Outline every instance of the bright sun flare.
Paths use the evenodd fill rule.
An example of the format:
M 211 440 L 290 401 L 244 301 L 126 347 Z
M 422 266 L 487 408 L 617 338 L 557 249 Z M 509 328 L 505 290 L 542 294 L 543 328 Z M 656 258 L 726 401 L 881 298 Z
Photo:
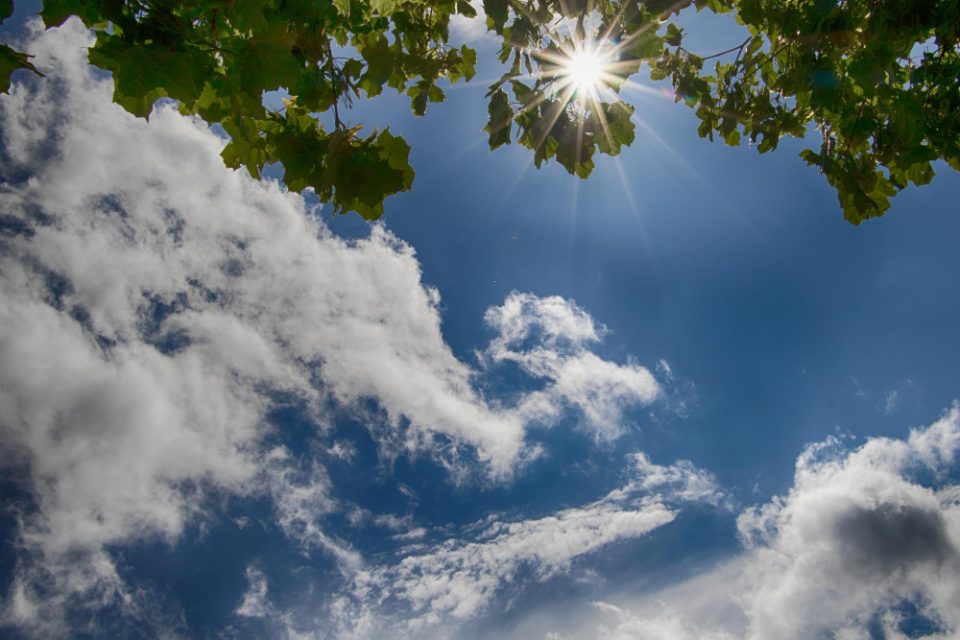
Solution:
M 577 89 L 592 91 L 601 85 L 607 64 L 603 57 L 595 50 L 581 50 L 573 53 L 565 63 L 565 74 Z

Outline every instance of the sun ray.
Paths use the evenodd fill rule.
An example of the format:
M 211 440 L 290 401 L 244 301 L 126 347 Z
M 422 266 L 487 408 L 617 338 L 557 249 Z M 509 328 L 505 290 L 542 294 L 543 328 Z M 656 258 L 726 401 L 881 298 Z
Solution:
M 537 149 L 545 142 L 547 136 L 554 126 L 565 109 L 566 105 L 576 90 L 571 84 L 567 84 L 564 88 L 565 94 L 561 96 L 553 113 L 549 115 L 550 119 L 548 124 L 544 129 L 536 144 Z
M 560 118 L 566 116 L 570 121 L 566 136 L 573 136 L 563 144 L 577 143 L 567 161 L 573 163 L 567 170 L 575 171 L 583 160 L 585 136 L 598 136 L 590 142 L 611 149 L 615 147 L 616 135 L 604 109 L 610 104 L 619 101 L 620 90 L 633 84 L 627 80 L 645 61 L 631 57 L 627 48 L 645 29 L 618 42 L 615 32 L 626 7 L 620 7 L 621 14 L 605 25 L 577 20 L 564 9 L 554 22 L 540 22 L 539 47 L 517 51 L 517 55 L 531 56 L 538 67 L 531 73 L 504 76 L 495 87 L 509 80 L 532 81 L 532 95 L 524 96 L 524 101 L 511 115 L 511 120 L 538 108 L 536 139 L 526 141 L 539 152 L 552 136 L 559 142 L 560 133 L 554 131 Z M 518 0 L 509 0 L 510 5 L 532 22 L 539 22 L 526 6 Z M 592 1 L 588 1 L 588 15 L 597 9 Z M 648 87 L 636 85 L 637 91 L 652 92 Z M 677 0 L 678 7 L 689 0 Z M 550 104 L 543 109 L 544 101 Z
M 672 91 L 661 89 L 656 89 L 629 79 L 623 82 L 622 87 L 661 99 L 670 101 L 671 103 L 675 102 L 675 95 Z
M 568 241 L 571 248 L 573 247 L 576 240 L 576 225 L 578 214 L 579 200 L 580 180 L 574 178 L 571 180 L 572 184 L 571 189 L 572 190 L 571 197 L 570 220 L 569 236 Z
M 657 29 L 661 26 L 659 21 L 654 20 L 638 29 L 616 44 L 613 48 L 614 53 L 618 54 L 640 37 L 645 35 L 648 31 Z M 675 12 L 690 4 L 688 0 L 678 0 L 665 10 L 661 15 Z
M 592 102 L 598 121 L 600 122 L 601 128 L 608 144 L 612 147 L 613 145 L 613 140 L 607 119 L 602 109 L 600 101 L 596 97 L 592 97 Z
M 601 41 L 607 41 L 612 37 L 613 30 L 625 13 L 630 3 L 623 2 L 621 6 L 613 20 L 612 19 L 606 31 L 600 38 Z
M 502 205 L 506 204 L 511 198 L 527 172 L 534 162 L 534 156 L 531 154 L 527 154 L 527 157 L 522 168 L 518 173 L 508 188 L 504 191 L 499 203 L 501 206 L 496 209 L 502 212 L 503 208 Z
M 635 117 L 634 121 L 657 143 L 679 163 L 687 173 L 703 186 L 707 188 L 714 196 L 726 206 L 731 206 L 728 198 L 721 193 L 711 181 L 707 180 L 704 176 L 691 165 L 645 121 L 639 117 Z
M 584 132 L 587 119 L 582 117 L 577 119 L 577 143 L 575 160 L 575 164 L 579 165 L 582 160 L 581 153 L 582 153 Z M 586 96 L 579 94 L 577 106 L 581 113 L 584 113 L 586 100 Z
M 507 118 L 504 122 L 495 124 L 497 128 L 509 125 L 517 115 L 523 114 L 537 107 L 549 98 L 548 92 L 538 91 L 534 99 L 525 105 L 522 105 L 517 113 Z M 559 117 L 559 113 L 563 111 L 561 107 L 553 118 L 547 131 L 553 126 Z M 562 107 L 567 101 L 570 97 L 562 97 L 560 103 Z M 557 87 L 557 90 L 561 90 L 568 85 L 562 84 Z M 537 147 L 544 142 L 542 138 L 537 144 Z
M 638 237 L 644 248 L 644 255 L 647 259 L 646 266 L 651 272 L 654 279 L 659 282 L 663 276 L 655 256 L 654 246 L 647 228 L 647 222 L 627 177 L 621 158 L 615 157 L 614 162 L 628 205 L 639 230 Z
M 575 53 L 567 63 L 564 72 L 580 90 L 591 90 L 603 79 L 606 63 L 596 49 L 583 48 Z
M 617 156 L 614 161 L 624 193 L 624 195 L 631 211 L 638 219 L 641 215 L 635 196 L 627 178 L 621 159 Z

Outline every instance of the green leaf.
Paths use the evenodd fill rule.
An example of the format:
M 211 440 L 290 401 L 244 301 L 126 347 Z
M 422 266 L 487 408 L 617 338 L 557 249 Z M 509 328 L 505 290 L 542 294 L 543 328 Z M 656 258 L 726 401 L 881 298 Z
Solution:
M 191 102 L 199 98 L 206 78 L 210 76 L 212 63 L 206 54 L 197 50 L 175 51 L 155 45 L 132 44 L 118 37 L 102 32 L 98 37 L 96 45 L 90 50 L 89 59 L 92 64 L 113 72 L 115 87 L 114 100 L 136 115 L 147 116 L 157 98 L 166 96 L 186 102 Z
M 630 55 L 637 60 L 645 60 L 654 58 L 660 55 L 663 51 L 664 39 L 660 38 L 652 29 L 650 31 L 639 34 L 631 43 L 629 50 Z
M 535 91 L 521 82 L 516 80 L 511 80 L 511 85 L 514 95 L 521 104 L 525 106 L 532 103 L 536 95 Z
M 683 29 L 679 28 L 673 23 L 669 23 L 667 26 L 666 33 L 663 39 L 666 44 L 673 46 L 679 46 L 681 43 L 683 35 Z
M 226 119 L 221 123 L 225 130 L 231 137 L 231 142 L 222 150 L 221 155 L 226 166 L 233 168 L 246 167 L 253 177 L 258 178 L 261 170 L 267 163 L 268 157 L 266 142 L 260 135 L 253 123 L 246 121 L 237 121 L 233 119 Z
M 44 0 L 40 14 L 44 23 L 48 28 L 61 26 L 71 15 L 78 15 L 87 25 L 100 21 L 99 5 L 93 0 Z
M 509 4 L 508 0 L 484 0 L 483 4 L 485 13 L 488 19 L 488 25 L 498 33 L 502 33 L 509 14 Z
M 617 46 L 617 59 L 606 84 L 614 93 L 647 61 L 652 80 L 669 82 L 677 101 L 694 108 L 699 135 L 737 145 L 744 135 L 761 154 L 775 150 L 783 136 L 823 135 L 822 148 L 801 154 L 835 187 L 845 216 L 853 222 L 880 215 L 898 190 L 932 181 L 937 159 L 960 169 L 960 94 L 956 90 L 960 67 L 960 14 L 949 0 L 940 11 L 920 10 L 908 1 L 874 2 L 731 0 L 558 1 L 483 0 L 488 26 L 501 40 L 496 56 L 506 66 L 504 75 L 490 87 L 487 129 L 491 149 L 511 142 L 516 124 L 517 142 L 530 150 L 536 167 L 554 159 L 576 176 L 590 175 L 594 153 L 617 154 L 635 138 L 631 107 L 622 102 L 569 105 L 555 58 L 576 39 L 605 32 Z M 477 14 L 469 0 L 269 0 L 215 1 L 45 0 L 41 14 L 48 26 L 57 26 L 74 14 L 99 35 L 90 60 L 114 74 L 116 101 L 137 115 L 147 115 L 158 96 L 179 100 L 182 112 L 229 124 L 232 140 L 223 153 L 230 166 L 246 166 L 255 176 L 268 163 L 282 162 L 290 189 L 312 187 L 339 211 L 353 209 L 372 217 L 382 212 L 383 197 L 398 187 L 377 146 L 382 137 L 361 139 L 336 116 L 337 130 L 327 134 L 320 125 L 320 113 L 348 107 L 353 98 L 377 96 L 386 85 L 409 96 L 414 113 L 423 114 L 430 103 L 446 99 L 440 84 L 474 77 L 478 58 L 474 49 L 450 41 L 452 16 Z M 684 47 L 684 29 L 666 21 L 692 3 L 699 12 L 732 13 L 750 35 L 710 51 Z M 33 69 L 26 55 L 6 47 L 0 51 L 0 86 L 7 86 L 15 69 Z M 291 94 L 285 114 L 269 114 L 263 104 L 263 92 L 283 88 Z M 0 0 L 0 22 L 13 11 L 13 0 Z M 347 179 L 369 179 L 375 186 L 367 193 Z M 568 27 L 554 30 L 565 19 Z
M 465 0 L 461 0 L 457 2 L 456 9 L 457 13 L 464 16 L 468 18 L 473 18 L 477 16 L 477 12 L 470 2 Z
M 722 135 L 725 143 L 730 146 L 739 146 L 741 139 L 741 135 L 739 131 L 734 128 Z
M 461 77 L 469 81 L 473 78 L 476 72 L 477 56 L 476 51 L 464 45 L 460 49 L 461 60 L 459 66 L 456 71 L 456 77 L 451 73 L 451 81 L 454 81 Z
M 413 113 L 418 116 L 423 116 L 425 113 L 429 96 L 429 89 L 424 87 L 421 83 L 412 87 L 408 91 L 408 95 L 411 96 L 411 108 Z
M 271 27 L 264 13 L 269 0 L 244 0 L 240 2 L 224 3 L 223 9 L 235 28 L 242 33 L 268 31 Z
M 375 33 L 360 35 L 355 38 L 355 44 L 367 65 L 366 70 L 358 83 L 368 96 L 372 97 L 380 94 L 383 86 L 394 73 L 395 65 L 395 56 L 383 34 Z
M 15 70 L 22 69 L 26 69 L 35 73 L 40 76 L 43 76 L 27 58 L 31 57 L 24 53 L 16 51 L 5 45 L 0 44 L 0 92 L 5 93 L 9 91 L 10 83 L 10 77 Z
M 390 15 L 395 12 L 399 0 L 370 0 L 370 5 L 372 9 L 381 15 Z
M 632 120 L 634 108 L 622 101 L 611 104 L 602 104 L 601 108 L 606 126 L 601 123 L 601 132 L 598 138 L 598 149 L 603 153 L 610 155 L 617 155 L 623 146 L 629 145 L 634 141 L 635 131 L 635 126 Z
M 237 97 L 238 87 L 230 83 L 228 79 L 220 75 L 214 75 L 204 86 L 197 98 L 194 102 L 181 105 L 181 109 L 187 113 L 196 113 L 209 122 L 220 122 L 235 112 L 235 101 Z
M 404 141 L 385 130 L 373 141 L 367 140 L 357 143 L 355 139 L 337 141 L 332 134 L 328 154 L 328 171 L 331 175 L 334 188 L 333 203 L 337 211 L 356 211 L 366 218 L 375 219 L 383 215 L 383 201 L 389 195 L 409 189 L 413 179 L 413 171 L 408 162 L 409 148 Z
M 800 157 L 806 161 L 808 165 L 822 165 L 822 159 L 820 155 L 810 149 L 806 149 L 800 152 Z
M 244 43 L 240 49 L 238 57 L 238 66 L 241 90 L 249 94 L 258 96 L 264 91 L 292 87 L 299 79 L 304 66 L 294 57 L 292 51 L 293 40 L 290 33 L 281 27 Z
M 402 137 L 392 135 L 388 129 L 380 133 L 376 140 L 376 144 L 380 150 L 380 154 L 387 162 L 390 167 L 402 175 L 403 190 L 407 190 L 412 186 L 415 175 L 414 171 L 409 162 L 410 147 Z
M 298 80 L 290 89 L 291 93 L 297 96 L 297 101 L 313 111 L 325 111 L 333 106 L 340 95 L 334 85 L 323 70 L 315 67 L 301 74 Z
M 492 150 L 510 142 L 513 113 L 506 93 L 501 88 L 491 96 L 488 108 L 489 120 L 485 129 L 489 134 L 489 145 Z

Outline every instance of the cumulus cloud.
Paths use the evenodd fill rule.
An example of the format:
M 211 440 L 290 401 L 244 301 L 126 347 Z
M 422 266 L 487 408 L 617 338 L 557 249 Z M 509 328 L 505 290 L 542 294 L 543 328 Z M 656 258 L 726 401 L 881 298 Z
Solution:
M 930 426 L 913 430 L 905 439 L 873 438 L 851 452 L 836 437 L 808 446 L 797 459 L 794 483 L 788 494 L 743 511 L 736 521 L 745 549 L 722 565 L 678 584 L 637 599 L 619 596 L 617 604 L 597 603 L 594 613 L 564 632 L 552 629 L 558 638 L 609 638 L 643 640 L 702 638 L 727 638 L 804 640 L 821 638 L 901 640 L 908 637 L 944 640 L 960 635 L 960 487 L 957 483 L 960 448 L 960 408 L 956 404 Z M 663 472 L 643 459 L 639 468 L 653 470 L 646 477 L 657 483 L 683 474 L 679 468 Z M 686 483 L 669 480 L 668 485 L 684 487 Z
M 949 638 L 960 631 L 960 509 L 950 477 L 956 478 L 956 458 L 960 445 L 960 410 L 956 405 L 928 428 L 914 430 L 905 441 L 877 437 L 851 453 L 844 452 L 835 438 L 808 447 L 798 459 L 794 485 L 789 494 L 761 507 L 745 511 L 737 521 L 743 537 L 755 556 L 745 573 L 755 589 L 745 605 L 750 617 L 749 637 L 805 638 L 827 631 L 864 634 L 869 623 L 878 617 L 893 614 L 903 603 L 912 603 Z
M 624 414 L 628 408 L 652 403 L 661 393 L 661 387 L 649 370 L 635 363 L 620 364 L 605 360 L 588 350 L 588 346 L 599 341 L 607 332 L 605 327 L 596 325 L 588 313 L 571 301 L 556 296 L 541 297 L 513 291 L 501 306 L 490 308 L 485 315 L 486 323 L 497 332 L 482 358 L 489 363 L 513 362 L 531 376 L 546 381 L 545 389 L 525 396 L 518 410 L 529 420 L 548 424 L 571 405 L 581 411 L 587 425 L 600 439 L 613 439 L 624 431 Z
M 584 311 L 559 298 L 514 297 L 488 317 L 501 317 L 503 332 L 490 351 L 494 358 L 518 360 L 529 374 L 550 381 L 550 389 L 509 408 L 479 395 L 473 382 L 480 372 L 457 359 L 442 338 L 438 291 L 424 285 L 414 250 L 379 227 L 357 242 L 334 237 L 296 194 L 223 167 L 219 152 L 224 143 L 203 124 L 162 106 L 147 120 L 134 118 L 111 103 L 112 83 L 88 70 L 84 50 L 91 36 L 73 20 L 60 29 L 34 33 L 29 49 L 48 78 L 17 85 L 0 102 L 0 413 L 5 464 L 14 466 L 35 503 L 20 514 L 18 571 L 5 603 L 5 619 L 50 636 L 67 608 L 117 606 L 134 611 L 144 603 L 120 578 L 107 547 L 142 540 L 174 541 L 210 508 L 210 496 L 268 494 L 273 498 L 278 526 L 303 545 L 330 549 L 345 566 L 358 566 L 359 558 L 349 546 L 326 535 L 319 518 L 337 507 L 323 467 L 277 446 L 268 416 L 280 398 L 302 404 L 322 433 L 329 402 L 344 411 L 374 400 L 386 429 L 408 448 L 425 447 L 439 434 L 472 450 L 493 477 L 508 476 L 525 454 L 525 430 L 531 421 L 548 422 L 564 403 L 576 405 L 597 429 L 615 429 L 625 403 L 653 401 L 657 383 L 643 367 L 605 362 L 586 349 L 600 334 Z M 515 300 L 523 300 L 518 328 L 538 324 L 542 338 L 518 347 L 508 317 Z

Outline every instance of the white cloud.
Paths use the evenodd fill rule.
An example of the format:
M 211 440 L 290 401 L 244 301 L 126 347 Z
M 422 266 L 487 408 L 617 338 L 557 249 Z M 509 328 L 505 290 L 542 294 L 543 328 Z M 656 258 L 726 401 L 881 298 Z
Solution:
M 485 317 L 487 324 L 496 330 L 498 335 L 491 343 L 489 351 L 494 359 L 513 359 L 519 356 L 517 352 L 524 343 L 532 341 L 546 348 L 554 349 L 561 347 L 576 349 L 592 342 L 597 342 L 608 331 L 605 327 L 597 325 L 586 311 L 560 296 L 541 297 L 515 292 L 510 294 L 502 305 L 487 310 Z
M 755 549 L 746 576 L 755 588 L 745 606 L 750 618 L 749 637 L 803 638 L 827 631 L 864 632 L 865 625 L 875 616 L 890 612 L 903 601 L 915 603 L 950 633 L 960 633 L 960 505 L 950 498 L 956 489 L 952 484 L 939 491 L 918 481 L 925 476 L 941 482 L 956 470 L 956 458 L 960 445 L 960 410 L 955 406 L 929 428 L 913 430 L 906 440 L 875 438 L 847 455 L 834 438 L 807 448 L 798 460 L 794 485 L 789 494 L 762 507 L 746 511 L 738 521 L 743 537 Z
M 808 446 L 798 458 L 793 488 L 787 494 L 743 512 L 737 520 L 745 550 L 719 566 L 686 581 L 640 597 L 610 594 L 617 604 L 603 603 L 564 630 L 544 625 L 564 638 L 608 638 L 643 640 L 702 638 L 744 638 L 748 640 L 865 639 L 875 637 L 869 628 L 882 629 L 886 640 L 918 637 L 901 626 L 917 614 L 939 629 L 921 637 L 933 640 L 957 638 L 960 633 L 960 485 L 956 484 L 960 451 L 960 408 L 956 404 L 932 425 L 911 431 L 906 439 L 872 438 L 857 450 L 847 451 L 836 437 Z M 672 478 L 677 471 L 660 472 L 655 466 L 650 478 Z
M 631 456 L 627 482 L 595 502 L 530 520 L 502 521 L 497 515 L 465 529 L 459 537 L 449 538 L 403 558 L 395 564 L 372 567 L 356 573 L 352 590 L 339 599 L 337 611 L 342 624 L 338 634 L 348 637 L 415 636 L 422 633 L 430 637 L 456 637 L 459 623 L 490 612 L 491 603 L 509 586 L 521 590 L 531 582 L 542 582 L 567 572 L 579 560 L 615 542 L 640 537 L 675 520 L 677 509 L 670 503 L 692 501 L 715 503 L 722 495 L 710 476 L 686 461 L 670 466 L 654 465 L 643 455 Z
M 592 552 L 614 541 L 640 536 L 673 520 L 675 514 L 659 502 L 631 506 L 604 500 L 579 508 L 568 509 L 540 519 L 495 524 L 486 529 L 476 541 L 461 545 L 445 546 L 426 554 L 407 557 L 397 566 L 384 571 L 370 573 L 370 580 L 375 583 L 386 580 L 384 587 L 387 595 L 407 601 L 414 611 L 426 614 L 428 618 L 446 616 L 461 619 L 472 617 L 493 597 L 502 583 L 511 581 L 524 565 L 532 568 L 537 579 L 544 580 L 566 570 L 576 558 Z
M 268 578 L 260 568 L 251 565 L 246 568 L 245 573 L 247 588 L 234 612 L 241 619 L 245 618 L 258 620 L 264 625 L 269 637 L 287 640 L 306 640 L 317 637 L 309 633 L 303 634 L 298 632 L 292 619 L 292 613 L 284 610 L 276 605 L 269 596 L 270 586 Z M 248 633 L 238 636 L 235 631 L 231 637 L 246 637 L 265 635 L 262 628 L 254 633 Z
M 330 552 L 338 561 L 345 571 L 358 567 L 362 562 L 360 555 L 345 542 L 332 537 L 324 531 L 321 518 L 336 509 L 337 503 L 329 497 L 331 492 L 330 482 L 324 469 L 314 461 L 306 470 L 291 461 L 291 456 L 285 448 L 275 448 L 262 455 L 262 482 L 272 498 L 277 526 L 291 539 L 298 541 L 305 548 L 321 548 Z
M 485 316 L 486 323 L 498 333 L 481 357 L 487 363 L 513 362 L 529 375 L 548 381 L 545 389 L 530 394 L 521 402 L 519 410 L 528 420 L 548 424 L 568 406 L 578 407 L 588 425 L 598 438 L 609 439 L 619 436 L 624 431 L 624 413 L 630 407 L 648 405 L 661 395 L 661 387 L 648 369 L 631 362 L 622 365 L 602 359 L 587 349 L 588 345 L 598 342 L 607 332 L 605 327 L 596 325 L 589 315 L 573 302 L 556 296 L 542 297 L 513 291 L 502 305 L 488 310 Z
M 612 619 L 612 623 L 606 620 L 598 625 L 596 636 L 599 640 L 734 640 L 734 636 L 722 631 L 704 631 L 683 615 L 667 610 L 654 615 L 640 615 L 605 602 L 599 601 L 592 604 L 608 619 Z
M 583 507 L 567 509 L 542 518 L 513 522 L 496 522 L 484 529 L 475 539 L 464 541 L 452 539 L 436 545 L 422 553 L 405 557 L 395 565 L 370 568 L 355 575 L 353 592 L 343 602 L 353 602 L 346 610 L 347 630 L 358 632 L 352 621 L 374 619 L 386 602 L 399 602 L 407 613 L 399 616 L 401 633 L 408 633 L 425 625 L 449 624 L 479 615 L 505 585 L 516 581 L 522 570 L 530 570 L 537 581 L 543 581 L 567 570 L 575 560 L 616 541 L 641 536 L 673 520 L 676 514 L 658 501 L 623 501 L 606 498 Z M 379 619 L 375 626 L 387 626 L 390 615 Z
M 480 45 L 485 40 L 491 43 L 495 42 L 496 35 L 492 32 L 488 31 L 486 23 L 487 17 L 481 0 L 471 0 L 470 4 L 474 9 L 477 15 L 471 18 L 460 15 L 453 16 L 451 20 L 450 29 L 452 36 L 452 41 L 456 44 L 463 42 L 469 45 Z
M 888 414 L 892 414 L 896 409 L 900 400 L 900 394 L 899 390 L 894 389 L 885 396 L 882 409 L 883 413 Z
M 264 573 L 254 566 L 250 566 L 244 571 L 248 586 L 236 611 L 238 616 L 261 618 L 272 614 L 273 607 L 268 598 L 268 581 Z
M 506 408 L 479 396 L 472 383 L 478 371 L 458 360 L 442 339 L 437 291 L 424 285 L 413 249 L 377 226 L 367 239 L 347 242 L 332 235 L 294 193 L 223 167 L 219 152 L 224 143 L 198 121 L 182 117 L 171 107 L 156 109 L 149 122 L 134 118 L 111 103 L 112 83 L 90 73 L 84 57 L 89 35 L 73 20 L 60 29 L 35 34 L 28 48 L 49 77 L 18 86 L 0 100 L 4 154 L 0 213 L 15 222 L 0 238 L 0 426 L 5 464 L 17 467 L 36 508 L 22 514 L 18 576 L 5 602 L 6 619 L 52 635 L 66 607 L 115 605 L 133 611 L 143 604 L 120 578 L 106 547 L 141 540 L 177 541 L 187 526 L 209 510 L 211 494 L 268 494 L 274 498 L 278 526 L 302 544 L 330 549 L 347 567 L 360 562 L 349 546 L 325 535 L 320 518 L 336 507 L 323 468 L 265 443 L 274 432 L 266 417 L 278 394 L 301 401 L 322 432 L 324 400 L 332 398 L 340 408 L 360 407 L 371 398 L 385 415 L 385 426 L 409 448 L 423 447 L 438 433 L 472 450 L 493 476 L 508 476 L 527 452 L 524 437 L 533 401 Z M 589 422 L 614 430 L 624 403 L 652 401 L 657 384 L 642 366 L 606 363 L 585 348 L 602 334 L 583 311 L 562 299 L 526 297 L 545 335 L 525 357 L 531 373 L 553 381 L 546 403 L 555 416 L 558 399 L 579 406 Z
M 637 489 L 649 492 L 656 492 L 666 498 L 686 502 L 703 502 L 716 506 L 727 505 L 729 499 L 721 489 L 715 477 L 709 472 L 696 466 L 688 460 L 681 460 L 669 465 L 659 465 L 652 462 L 646 454 L 639 452 L 632 455 L 637 477 L 632 483 Z

